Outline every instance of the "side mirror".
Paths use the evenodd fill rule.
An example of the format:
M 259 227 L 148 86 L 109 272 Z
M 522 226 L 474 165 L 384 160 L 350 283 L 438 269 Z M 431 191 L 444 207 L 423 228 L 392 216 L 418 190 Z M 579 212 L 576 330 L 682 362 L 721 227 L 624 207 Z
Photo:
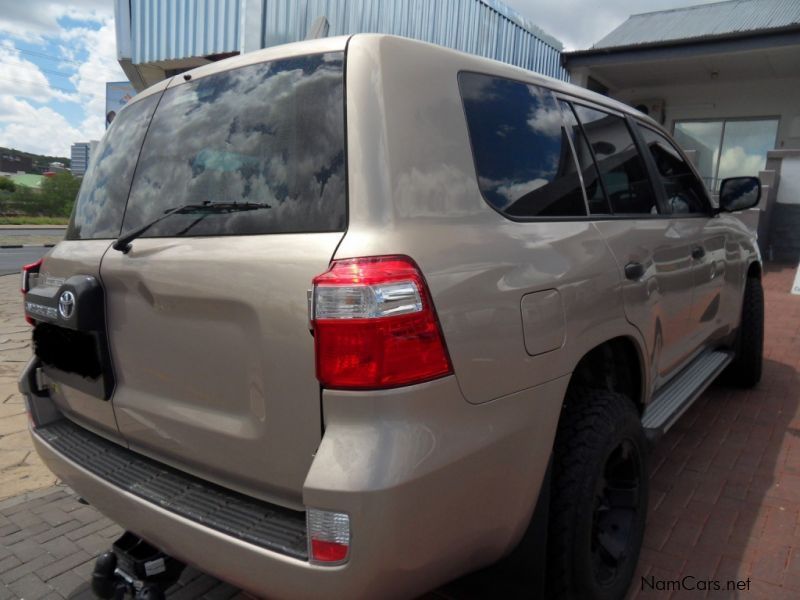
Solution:
M 754 207 L 759 203 L 761 196 L 761 185 L 760 180 L 756 177 L 736 177 L 724 179 L 721 184 L 719 194 L 719 211 L 732 212 L 744 210 Z

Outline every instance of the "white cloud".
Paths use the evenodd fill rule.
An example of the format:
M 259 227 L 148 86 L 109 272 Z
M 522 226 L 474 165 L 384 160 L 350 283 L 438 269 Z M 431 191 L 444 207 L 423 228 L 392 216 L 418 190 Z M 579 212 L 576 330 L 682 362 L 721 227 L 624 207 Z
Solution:
M 535 132 L 548 136 L 560 136 L 562 125 L 562 118 L 560 110 L 557 106 L 553 107 L 549 106 L 538 105 L 536 109 L 531 111 L 528 116 L 527 125 Z
M 0 11 L 0 133 L 0 144 L 29 151 L 68 156 L 70 145 L 75 142 L 100 138 L 104 132 L 105 98 L 105 82 L 110 81 L 125 81 L 126 77 L 116 61 L 116 43 L 113 16 L 113 3 L 108 0 L 73 0 L 69 5 L 43 0 L 27 0 Z M 44 71 L 16 48 L 13 42 L 14 38 L 39 44 L 56 43 L 60 49 L 56 52 L 36 49 L 39 55 L 53 54 L 52 65 L 48 62 Z M 83 114 L 70 122 L 57 111 L 53 101 L 77 102 Z M 45 73 L 49 68 L 67 76 L 49 81 Z M 65 17 L 80 21 L 80 26 L 65 27 L 59 20 Z M 71 93 L 57 88 L 69 88 L 71 83 L 75 90 Z
M 65 100 L 77 100 L 74 95 L 53 88 L 45 75 L 37 65 L 21 57 L 19 52 L 10 40 L 1 40 L 0 45 L 0 95 L 5 94 L 20 97 L 27 97 L 37 102 L 44 103 L 54 99 Z
M 16 38 L 32 41 L 42 41 L 43 37 L 57 35 L 61 29 L 58 20 L 65 16 L 76 20 L 101 22 L 113 17 L 113 2 L 109 0 L 70 0 L 69 4 L 51 0 L 5 0 L 0 15 L 0 33 L 4 33 Z
M 50 155 L 69 156 L 70 145 L 74 142 L 83 139 L 82 133 L 71 125 L 63 116 L 47 106 L 35 107 L 28 102 L 8 95 L 0 95 L 0 146 L 11 147 L 26 151 Z
M 106 19 L 98 30 L 86 28 L 74 28 L 63 34 L 62 38 L 73 48 L 76 44 L 87 53 L 88 57 L 77 69 L 71 80 L 84 103 L 85 117 L 80 127 L 84 134 L 84 139 L 99 139 L 105 130 L 105 83 L 109 81 L 126 81 L 127 78 L 116 60 L 116 40 L 113 19 Z
M 754 154 L 748 154 L 742 146 L 733 146 L 725 150 L 720 157 L 719 172 L 718 178 L 722 179 L 727 177 L 744 176 L 757 176 L 760 170 L 764 169 L 765 163 L 765 155 L 760 153 Z
M 497 188 L 497 193 L 504 197 L 509 201 L 508 204 L 510 204 L 527 194 L 550 183 L 547 179 L 537 178 L 536 179 L 524 182 L 516 182 L 503 185 Z

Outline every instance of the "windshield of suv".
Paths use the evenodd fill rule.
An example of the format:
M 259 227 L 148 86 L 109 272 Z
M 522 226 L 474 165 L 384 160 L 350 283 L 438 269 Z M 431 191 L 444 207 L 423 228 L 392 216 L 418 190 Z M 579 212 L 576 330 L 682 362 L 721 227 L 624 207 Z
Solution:
M 172 86 L 163 93 L 145 134 L 130 142 L 129 155 L 136 164 L 124 214 L 116 215 L 118 229 L 106 237 L 126 236 L 157 219 L 172 208 L 189 204 L 268 204 L 269 210 L 208 210 L 201 220 L 191 211 L 181 211 L 148 227 L 140 237 L 198 236 L 343 231 L 346 225 L 346 183 L 344 133 L 343 52 L 286 58 L 237 68 Z M 102 143 L 118 139 L 111 130 Z M 86 212 L 80 201 L 75 213 Z M 92 188 L 87 181 L 85 195 L 89 194 Z M 135 104 L 121 113 L 134 112 Z

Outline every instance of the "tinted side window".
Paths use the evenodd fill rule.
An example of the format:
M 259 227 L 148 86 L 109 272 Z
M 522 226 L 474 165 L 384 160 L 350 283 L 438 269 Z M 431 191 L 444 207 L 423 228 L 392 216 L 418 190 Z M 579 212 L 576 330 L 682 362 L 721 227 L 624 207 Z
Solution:
M 662 135 L 647 127 L 639 127 L 640 131 L 656 165 L 665 189 L 669 212 L 676 214 L 703 213 L 708 212 L 708 205 L 706 199 L 705 188 L 671 142 Z
M 548 90 L 519 82 L 472 73 L 460 73 L 459 82 L 480 188 L 486 200 L 495 208 L 512 217 L 558 217 L 586 215 L 586 207 L 574 158 L 556 101 Z
M 149 229 L 142 237 L 203 236 L 342 231 L 346 224 L 346 182 L 344 128 L 343 54 L 339 52 L 289 58 L 251 65 L 203 77 L 168 89 L 163 95 L 142 148 L 125 215 L 123 231 L 128 233 L 175 207 L 187 204 L 242 204 L 239 210 L 212 210 L 173 215 Z
M 101 141 L 82 183 L 66 234 L 67 240 L 115 238 L 119 236 L 124 212 L 134 170 L 144 136 L 160 95 L 155 94 L 124 107 L 114 120 Z
M 587 199 L 590 214 L 607 214 L 611 212 L 591 151 L 571 106 L 568 102 L 561 100 L 560 103 L 567 128 L 570 134 L 580 167 Z
M 658 208 L 655 195 L 647 174 L 646 168 L 624 119 L 613 115 L 576 104 L 575 109 L 595 156 L 613 214 L 658 214 Z

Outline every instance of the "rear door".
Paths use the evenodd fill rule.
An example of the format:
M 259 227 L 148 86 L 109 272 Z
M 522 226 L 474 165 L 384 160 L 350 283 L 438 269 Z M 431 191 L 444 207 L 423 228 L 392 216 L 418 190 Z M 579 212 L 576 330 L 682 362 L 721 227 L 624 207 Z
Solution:
M 597 181 L 586 184 L 589 206 L 596 218 L 595 224 L 602 234 L 620 266 L 626 317 L 642 332 L 653 366 L 652 378 L 657 383 L 667 377 L 686 359 L 684 339 L 690 327 L 693 284 L 691 245 L 695 232 L 674 221 L 666 215 L 648 175 L 644 159 L 640 154 L 626 120 L 619 115 L 574 103 L 573 107 L 580 122 L 582 135 L 576 136 L 576 149 L 582 162 L 594 159 L 600 176 Z M 567 112 L 567 117 L 574 121 L 574 116 Z
M 42 266 L 39 287 L 28 297 L 43 305 L 49 299 L 55 304 L 72 278 L 88 277 L 99 285 L 101 260 L 114 238 L 119 235 L 126 201 L 139 150 L 160 95 L 158 90 L 122 109 L 99 145 L 83 181 L 65 237 L 46 257 Z M 60 409 L 74 420 L 103 436 L 120 441 L 112 403 L 108 397 L 113 387 L 113 372 L 108 364 L 103 365 L 105 372 L 99 377 L 80 372 L 84 365 L 102 357 L 81 355 L 84 350 L 90 354 L 105 352 L 104 333 L 89 347 L 80 343 L 80 338 L 89 334 L 73 327 L 56 312 L 53 320 L 39 319 L 34 330 L 35 352 L 44 360 L 43 369 L 51 381 L 52 396 Z M 83 307 L 85 299 L 76 293 L 74 310 L 81 312 L 86 308 L 102 311 L 102 307 Z M 110 380 L 110 386 L 104 386 L 103 378 Z M 68 350 L 58 346 L 63 343 L 69 345 Z
M 260 498 L 300 506 L 303 482 L 321 437 L 320 392 L 315 375 L 313 339 L 309 331 L 306 293 L 313 277 L 325 271 L 346 227 L 346 205 L 343 78 L 342 51 L 288 57 L 195 76 L 188 82 L 180 77 L 164 92 L 141 151 L 123 223 L 123 233 L 134 231 L 179 206 L 191 204 L 205 207 L 169 215 L 133 241 L 127 253 L 109 249 L 100 270 L 106 294 L 110 347 L 117 375 L 114 403 L 120 431 L 131 448 L 209 480 Z

